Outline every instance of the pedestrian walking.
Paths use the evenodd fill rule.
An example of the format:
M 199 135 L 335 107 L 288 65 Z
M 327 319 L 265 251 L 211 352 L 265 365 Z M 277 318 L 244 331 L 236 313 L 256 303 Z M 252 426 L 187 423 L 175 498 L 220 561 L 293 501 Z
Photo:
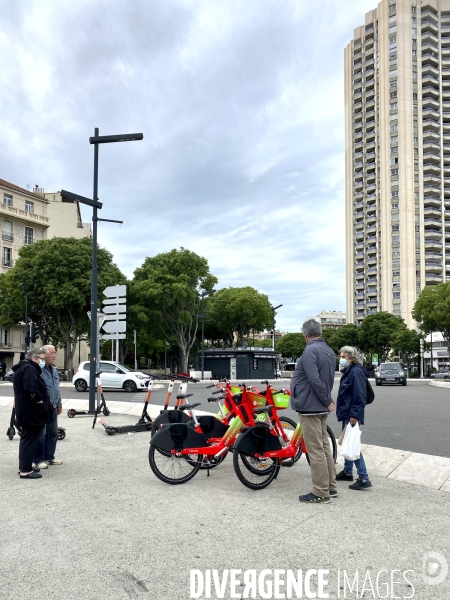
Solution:
M 364 425 L 364 413 L 367 400 L 367 378 L 365 370 L 361 363 L 360 354 L 356 348 L 349 346 L 344 346 L 340 351 L 340 368 L 342 375 L 337 399 L 336 412 L 338 421 L 342 422 L 342 431 L 347 426 L 353 426 L 357 423 Z M 353 481 L 353 466 L 356 467 L 358 478 L 356 482 L 348 487 L 353 490 L 360 490 L 372 487 L 362 453 L 359 459 L 352 461 L 345 459 L 344 469 L 336 475 L 336 480 Z
M 321 325 L 313 319 L 303 322 L 302 331 L 307 343 L 301 358 L 297 364 L 291 382 L 291 407 L 298 412 L 310 463 L 313 491 L 308 494 L 299 496 L 300 502 L 317 503 L 325 504 L 330 502 L 330 497 L 337 497 L 335 466 L 327 432 L 327 417 L 336 407 L 331 395 L 336 367 L 336 361 L 335 354 L 322 337 Z
M 45 358 L 45 364 L 42 370 L 42 378 L 46 386 L 50 402 L 50 421 L 42 435 L 37 451 L 35 459 L 35 463 L 37 468 L 46 469 L 50 465 L 61 465 L 63 461 L 55 457 L 58 435 L 58 416 L 62 411 L 62 404 L 60 390 L 60 381 L 58 372 L 54 365 L 56 358 L 56 349 L 51 345 L 45 345 L 40 349 Z
M 19 476 L 23 479 L 37 479 L 42 477 L 38 468 L 34 469 L 32 464 L 35 453 L 45 426 L 50 421 L 49 404 L 47 389 L 40 375 L 45 364 L 44 353 L 40 350 L 30 350 L 24 360 L 13 366 L 14 376 L 13 382 L 15 407 L 17 423 L 22 429 L 19 446 Z

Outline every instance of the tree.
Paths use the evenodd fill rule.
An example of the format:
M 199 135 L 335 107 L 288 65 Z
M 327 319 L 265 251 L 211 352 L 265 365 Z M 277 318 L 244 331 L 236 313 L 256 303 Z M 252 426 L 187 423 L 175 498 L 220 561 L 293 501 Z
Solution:
M 53 238 L 49 240 L 41 240 L 32 245 L 22 247 L 19 251 L 19 257 L 13 269 L 7 273 L 0 275 L 0 322 L 2 326 L 9 327 L 24 320 L 25 308 L 25 293 L 23 288 L 28 288 L 28 310 L 29 318 L 41 327 L 41 337 L 44 343 L 50 342 L 57 347 L 64 347 L 64 367 L 72 370 L 73 357 L 79 335 L 89 334 L 89 321 L 87 313 L 90 308 L 92 251 L 92 241 L 87 238 L 80 239 L 70 238 Z M 108 286 L 126 283 L 126 278 L 112 261 L 112 256 L 106 249 L 98 248 L 98 270 L 99 292 Z
M 236 346 L 240 346 L 244 338 L 249 337 L 251 331 L 260 331 L 273 328 L 273 313 L 268 297 L 250 286 L 239 288 L 223 288 L 208 300 L 205 310 L 207 321 L 207 338 L 211 341 L 211 333 L 215 334 L 217 340 L 221 340 L 222 345 L 232 346 L 234 341 Z
M 329 344 L 338 355 L 341 348 L 345 346 L 349 346 L 359 348 L 360 344 L 359 335 L 359 328 L 353 324 L 349 323 L 334 330 L 334 334 L 332 340 L 333 345 Z
M 200 292 L 204 291 L 211 292 L 218 279 L 210 273 L 207 260 L 184 248 L 174 249 L 169 252 L 146 258 L 142 266 L 135 270 L 132 285 L 132 293 L 140 307 L 135 309 L 142 315 L 146 314 L 146 324 L 165 340 L 175 340 L 180 349 L 181 367 L 182 372 L 187 371 L 190 350 L 195 342 L 201 306 Z
M 284 358 L 291 358 L 295 362 L 302 354 L 304 350 L 306 345 L 306 341 L 302 333 L 287 333 L 278 340 L 276 344 L 276 350 L 281 353 Z
M 407 364 L 408 371 L 411 363 L 416 361 L 418 355 L 420 355 L 420 340 L 424 338 L 414 330 L 404 328 L 397 331 L 394 335 L 392 341 L 392 347 L 395 353 L 402 356 L 402 361 Z
M 378 354 L 378 362 L 384 362 L 392 348 L 394 336 L 397 332 L 406 329 L 406 325 L 401 317 L 395 316 L 387 312 L 383 311 L 368 316 L 364 318 L 359 329 L 359 339 L 360 349 L 364 352 Z
M 420 328 L 425 334 L 435 331 L 440 331 L 447 344 L 448 349 L 450 350 L 450 283 L 441 283 L 435 286 L 428 286 L 423 289 L 412 310 L 412 315 L 414 319 L 420 323 Z

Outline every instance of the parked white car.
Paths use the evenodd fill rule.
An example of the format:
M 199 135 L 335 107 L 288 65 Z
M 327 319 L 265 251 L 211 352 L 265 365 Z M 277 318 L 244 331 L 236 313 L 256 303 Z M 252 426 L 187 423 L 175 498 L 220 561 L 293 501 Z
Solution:
M 141 372 L 133 371 L 121 364 L 113 361 L 100 361 L 100 379 L 102 387 L 107 388 L 123 389 L 127 392 L 134 392 L 138 390 L 145 390 L 148 386 L 149 376 Z M 78 392 L 84 392 L 88 389 L 89 385 L 90 365 L 89 361 L 83 361 L 79 366 L 73 377 L 72 382 Z

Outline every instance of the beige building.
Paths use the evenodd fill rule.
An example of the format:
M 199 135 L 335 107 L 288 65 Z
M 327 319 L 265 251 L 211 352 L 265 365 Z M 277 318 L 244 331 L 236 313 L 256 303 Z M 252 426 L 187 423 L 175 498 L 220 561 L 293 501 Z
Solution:
M 1 247 L 0 251 L 1 255 L 0 272 L 4 273 L 13 267 L 18 257 L 19 250 L 22 246 L 32 244 L 38 240 L 56 237 L 74 237 L 79 238 L 91 235 L 90 225 L 82 223 L 78 203 L 62 202 L 59 193 L 51 194 L 45 194 L 43 189 L 35 186 L 31 192 L 4 180 L 0 179 L 0 191 Z M 8 369 L 18 361 L 24 350 L 25 336 L 23 323 L 8 329 L 0 329 L 0 363 L 5 363 Z M 77 346 L 74 364 L 78 364 L 77 359 L 79 354 L 81 360 L 87 360 L 87 348 L 85 340 L 80 342 Z M 56 367 L 63 367 L 63 352 L 59 352 Z M 39 347 L 39 340 L 34 346 Z
M 321 311 L 317 317 L 314 318 L 321 323 L 322 328 L 332 328 L 337 329 L 347 324 L 347 320 L 346 313 L 342 311 Z
M 349 322 L 360 323 L 365 316 L 383 310 L 403 317 L 409 327 L 414 327 L 411 310 L 423 287 L 450 280 L 450 0 L 382 0 L 375 9 L 366 14 L 365 23 L 355 29 L 353 39 L 345 49 L 346 184 L 346 212 L 347 316 Z

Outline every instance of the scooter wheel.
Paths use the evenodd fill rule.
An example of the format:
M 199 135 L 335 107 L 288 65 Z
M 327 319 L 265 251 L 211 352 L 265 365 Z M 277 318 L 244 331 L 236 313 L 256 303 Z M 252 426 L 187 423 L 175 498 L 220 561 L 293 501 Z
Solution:
M 74 418 L 76 414 L 76 413 L 75 409 L 69 409 L 68 413 L 67 414 L 68 417 L 70 418 Z
M 57 439 L 59 440 L 63 440 L 66 436 L 66 434 L 64 430 L 62 429 L 58 429 Z
M 108 408 L 106 407 L 105 406 L 102 410 L 103 415 L 107 417 L 108 416 L 110 415 L 110 412 Z

